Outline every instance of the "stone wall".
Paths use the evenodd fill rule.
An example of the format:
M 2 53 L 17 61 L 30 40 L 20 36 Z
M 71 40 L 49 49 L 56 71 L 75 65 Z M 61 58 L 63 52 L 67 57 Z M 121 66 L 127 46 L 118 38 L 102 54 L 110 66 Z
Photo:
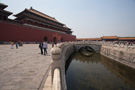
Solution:
M 135 46 L 120 45 L 113 45 L 107 44 L 109 45 L 102 45 L 100 53 L 105 56 L 119 62 L 133 68 L 135 68 Z

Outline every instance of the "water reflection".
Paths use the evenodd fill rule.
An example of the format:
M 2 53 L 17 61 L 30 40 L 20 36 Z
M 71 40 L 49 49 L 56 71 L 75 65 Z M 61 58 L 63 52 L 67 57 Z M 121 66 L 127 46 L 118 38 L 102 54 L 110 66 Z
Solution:
M 70 90 L 135 90 L 135 70 L 126 66 L 116 62 L 113 60 L 107 58 L 97 53 L 90 53 L 88 54 L 84 53 L 80 53 L 76 52 L 70 57 L 66 65 L 66 75 L 67 89 Z
M 85 47 L 81 47 L 79 50 L 79 52 L 95 52 L 95 50 L 89 46 L 83 46 Z
M 119 76 L 122 80 L 123 78 L 124 83 L 129 84 L 133 87 L 135 88 L 135 70 L 129 67 L 122 64 L 118 63 L 117 62 L 110 59 L 110 60 L 107 58 L 103 56 L 101 57 L 101 61 L 106 68 L 107 66 L 107 69 L 111 71 L 111 72 L 116 74 L 119 79 Z

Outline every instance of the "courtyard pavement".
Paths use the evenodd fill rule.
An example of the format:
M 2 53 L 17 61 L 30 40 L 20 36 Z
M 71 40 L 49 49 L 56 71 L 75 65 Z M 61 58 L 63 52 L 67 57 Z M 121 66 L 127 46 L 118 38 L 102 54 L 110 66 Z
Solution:
M 46 55 L 42 55 L 40 54 L 40 50 L 38 46 L 40 46 L 37 44 L 25 44 L 17 49 L 16 49 L 14 45 L 14 49 L 9 48 L 12 46 L 8 45 L 0 45 L 0 90 L 51 90 L 51 76 L 50 71 L 51 57 L 50 53 L 51 45 L 48 45 L 48 54 Z

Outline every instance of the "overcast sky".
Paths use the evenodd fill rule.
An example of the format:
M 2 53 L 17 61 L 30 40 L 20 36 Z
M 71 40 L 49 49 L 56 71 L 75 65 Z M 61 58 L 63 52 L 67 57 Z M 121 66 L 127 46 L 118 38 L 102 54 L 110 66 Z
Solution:
M 116 35 L 122 37 L 129 36 L 127 37 L 134 36 L 135 38 L 135 0 L 0 0 L 0 2 L 5 4 L 8 5 L 8 9 L 7 7 L 5 10 L 13 12 L 13 14 L 16 14 L 22 11 L 26 8 L 28 9 L 32 6 L 33 8 L 50 16 L 53 17 L 62 23 L 66 24 L 68 27 L 72 29 L 73 33 L 73 34 L 77 36 L 77 38 L 93 38 L 105 36 L 112 36 Z M 11 16 L 9 17 L 13 19 L 13 16 Z

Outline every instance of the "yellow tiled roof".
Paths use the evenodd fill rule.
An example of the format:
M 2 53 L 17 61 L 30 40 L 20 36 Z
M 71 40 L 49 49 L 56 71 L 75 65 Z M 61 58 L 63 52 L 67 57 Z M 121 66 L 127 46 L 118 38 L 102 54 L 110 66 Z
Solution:
M 77 38 L 77 40 L 103 40 L 100 38 Z
M 38 15 L 44 17 L 48 19 L 56 22 L 61 24 L 63 23 L 61 23 L 54 18 L 43 13 L 36 10 L 31 7 L 28 11 L 29 11 Z
M 135 40 L 135 38 L 129 38 L 131 37 L 127 38 L 129 37 L 125 38 L 120 37 L 120 38 L 117 39 L 122 40 Z
M 116 36 L 104 36 L 101 38 L 106 39 L 118 39 L 118 37 Z

